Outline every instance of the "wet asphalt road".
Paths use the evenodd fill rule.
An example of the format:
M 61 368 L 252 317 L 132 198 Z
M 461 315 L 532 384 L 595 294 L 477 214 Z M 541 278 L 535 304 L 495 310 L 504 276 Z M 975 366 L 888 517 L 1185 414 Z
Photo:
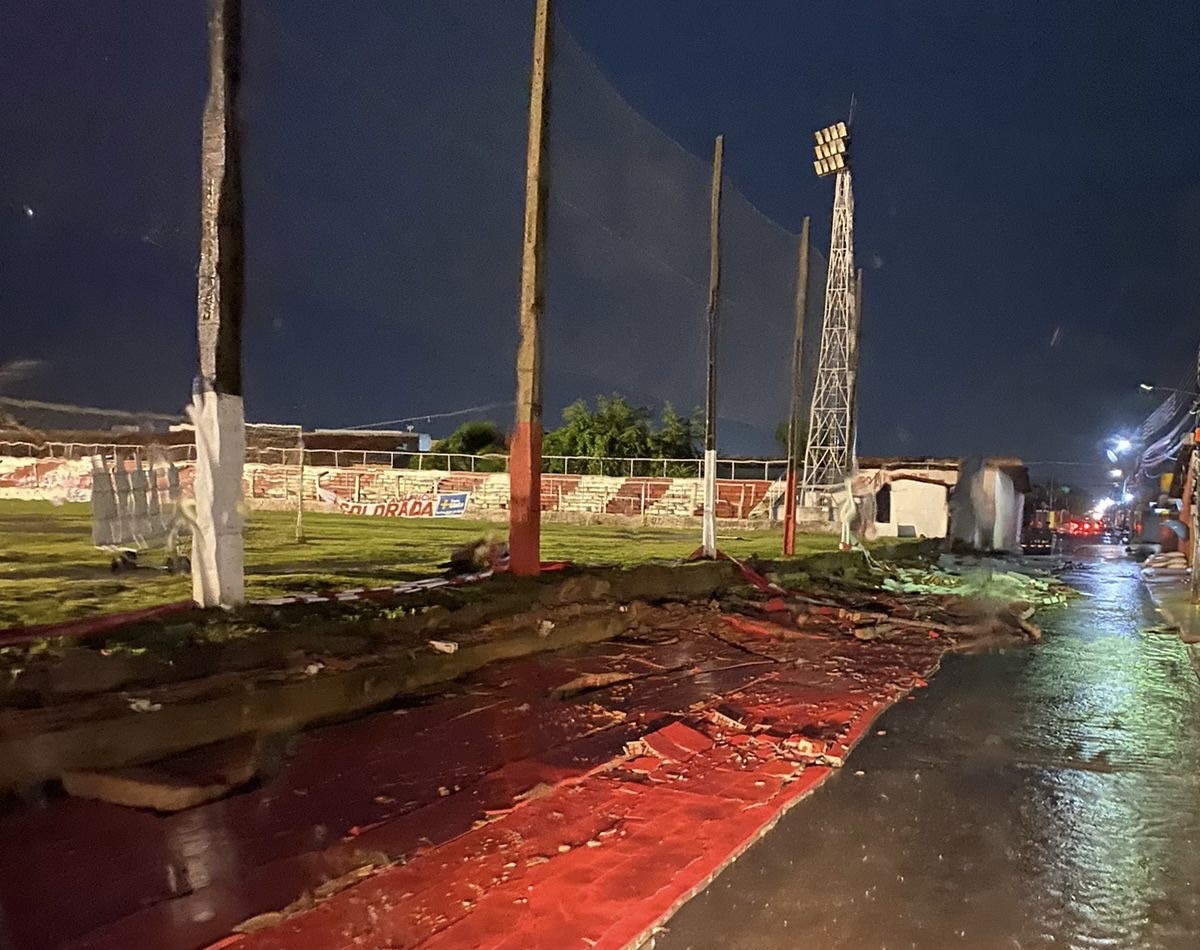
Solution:
M 887 714 L 845 767 L 679 913 L 657 940 L 658 950 L 733 950 L 933 948 L 1200 948 L 1200 684 L 1183 645 L 1172 635 L 1140 632 L 1158 620 L 1131 562 L 1094 560 L 1067 578 L 1090 596 L 1065 609 L 1039 615 L 1047 636 L 1038 648 L 981 656 L 948 658 L 929 688 Z

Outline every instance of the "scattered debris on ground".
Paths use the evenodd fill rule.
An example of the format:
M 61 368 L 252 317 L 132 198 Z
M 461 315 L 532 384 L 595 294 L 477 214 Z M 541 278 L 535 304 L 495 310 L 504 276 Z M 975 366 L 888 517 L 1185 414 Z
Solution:
M 1143 574 L 1149 577 L 1164 575 L 1168 576 L 1175 575 L 1184 575 L 1190 572 L 1187 556 L 1184 552 L 1155 553 L 1146 559 L 1143 568 Z
M 735 631 L 787 638 L 845 634 L 866 642 L 921 636 L 944 640 L 943 649 L 963 652 L 1041 639 L 1041 629 L 1030 620 L 1036 609 L 1064 605 L 1073 592 L 1056 577 L 976 567 L 958 572 L 931 565 L 914 568 L 874 562 L 875 584 L 822 583 L 820 579 L 810 577 L 803 592 L 790 590 L 748 568 L 748 576 L 754 583 L 751 594 L 741 592 L 723 601 L 733 615 L 729 622 Z M 768 628 L 745 622 L 747 617 L 769 622 Z
M 614 575 L 586 571 L 542 588 L 540 602 L 498 615 L 479 605 L 463 615 L 405 616 L 403 636 L 389 637 L 384 627 L 356 631 L 357 646 L 340 651 L 292 650 L 279 663 L 143 689 L 136 696 L 162 708 L 139 715 L 103 696 L 57 693 L 62 708 L 0 710 L 0 737 L 26 714 L 60 726 L 68 708 L 122 718 L 143 730 L 185 712 L 250 720 L 257 691 L 302 703 L 315 720 L 335 718 L 349 696 L 359 717 L 304 733 L 285 767 L 261 786 L 147 825 L 136 812 L 112 829 L 87 825 L 87 802 L 76 803 L 81 824 L 64 823 L 59 836 L 79 854 L 103 862 L 116 884 L 89 913 L 106 923 L 94 947 L 150 948 L 185 926 L 191 946 L 228 938 L 241 950 L 272 950 L 337 944 L 337 935 L 353 931 L 377 946 L 475 946 L 481 934 L 509 933 L 513 946 L 624 946 L 639 939 L 843 762 L 884 709 L 923 685 L 947 652 L 1026 645 L 1041 636 L 1031 619 L 1036 608 L 1064 603 L 1066 590 L 1056 580 L 994 572 L 986 583 L 947 570 L 872 564 L 831 578 L 813 570 L 802 588 L 745 567 L 739 582 L 666 569 L 631 586 Z M 148 854 L 191 827 L 211 825 L 223 851 L 204 884 L 184 893 L 146 891 Z M 0 822 L 0 879 L 33 864 L 34 836 Z M 569 881 L 591 880 L 595 914 L 565 913 L 560 903 Z M 17 882 L 31 896 L 55 890 L 39 871 Z M 58 935 L 65 943 L 86 933 L 87 914 Z M 323 885 L 361 871 L 342 892 L 324 897 Z M 414 689 L 410 671 L 428 667 L 439 676 Z M 279 721 L 282 698 L 259 710 Z M 211 898 L 231 888 L 239 898 L 226 904 Z M 313 713 L 314 697 L 330 703 L 328 713 Z M 409 672 L 391 681 L 388 663 Z

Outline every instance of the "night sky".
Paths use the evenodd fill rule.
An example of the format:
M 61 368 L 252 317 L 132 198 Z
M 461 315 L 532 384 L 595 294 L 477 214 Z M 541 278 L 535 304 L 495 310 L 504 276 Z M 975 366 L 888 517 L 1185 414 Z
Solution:
M 703 272 L 704 207 L 676 218 L 655 213 L 656 202 L 690 208 L 716 133 L 726 134 L 730 180 L 766 216 L 793 233 L 810 213 L 818 246 L 827 243 L 832 186 L 810 170 L 811 130 L 843 117 L 854 94 L 858 263 L 866 269 L 860 450 L 866 454 L 1016 453 L 1031 461 L 1096 459 L 1098 439 L 1153 409 L 1138 381 L 1180 385 L 1200 336 L 1200 4 L 1192 3 L 964 3 L 960 0 L 819 4 L 780 0 L 559 0 L 564 40 L 681 151 L 651 141 L 614 110 L 612 155 L 630 155 L 627 192 L 586 193 L 596 176 L 575 148 L 565 169 L 558 254 L 574 257 L 550 282 L 547 372 L 549 422 L 569 399 L 612 390 L 689 407 L 699 402 L 698 328 L 681 330 Z M 247 403 L 250 418 L 352 424 L 511 400 L 530 2 L 511 0 L 341 5 L 307 0 L 247 4 L 246 164 L 248 230 Z M 199 122 L 206 80 L 204 5 L 17 1 L 0 8 L 0 364 L 22 357 L 46 362 L 5 394 L 117 407 L 176 410 L 186 398 L 192 371 Z M 762 305 L 747 286 L 728 314 L 725 451 L 769 451 L 785 388 L 774 330 L 737 335 L 790 296 L 789 274 L 767 264 L 790 247 L 783 229 L 762 254 Z M 559 83 L 553 114 L 568 127 L 610 129 L 586 79 Z M 573 194 L 597 202 L 579 213 L 615 243 L 610 255 L 571 250 Z M 616 283 L 617 290 L 607 337 L 589 322 L 587 307 Z M 615 278 L 650 247 L 661 284 Z M 604 286 L 587 287 L 589 254 L 603 259 Z M 664 297 L 632 317 L 625 310 L 652 292 Z M 678 361 L 656 347 L 682 333 Z

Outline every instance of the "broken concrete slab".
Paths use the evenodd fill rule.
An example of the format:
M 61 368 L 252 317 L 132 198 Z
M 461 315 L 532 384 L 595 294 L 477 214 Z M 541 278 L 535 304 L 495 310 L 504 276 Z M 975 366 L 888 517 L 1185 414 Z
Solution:
M 515 618 L 495 624 L 492 634 L 447 655 L 430 650 L 420 655 L 398 648 L 371 664 L 344 671 L 324 671 L 310 676 L 269 671 L 259 676 L 228 674 L 140 691 L 154 711 L 134 712 L 118 694 L 87 698 L 72 705 L 40 709 L 0 709 L 0 791 L 59 777 L 68 772 L 116 769 L 136 765 L 249 733 L 284 733 L 376 708 L 436 684 L 448 682 L 495 661 L 609 639 L 628 630 L 633 612 L 614 605 L 560 608 L 551 636 L 540 636 L 537 625 Z
M 259 772 L 258 754 L 259 743 L 254 736 L 242 736 L 205 746 L 148 765 L 112 770 L 86 770 L 65 772 L 62 777 L 63 788 L 71 795 L 129 807 L 165 812 L 177 812 L 220 798 L 252 781 Z
M 626 753 L 638 757 L 653 756 L 663 760 L 683 762 L 695 755 L 713 747 L 714 742 L 702 733 L 679 721 L 675 721 L 644 736 L 640 739 L 627 745 Z

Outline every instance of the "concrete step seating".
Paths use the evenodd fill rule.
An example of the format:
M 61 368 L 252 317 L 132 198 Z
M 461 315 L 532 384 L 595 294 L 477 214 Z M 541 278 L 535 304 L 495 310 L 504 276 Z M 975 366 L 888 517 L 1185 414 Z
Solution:
M 720 519 L 747 519 L 756 506 L 764 499 L 771 485 L 771 481 L 757 480 L 755 481 L 717 482 L 716 517 Z M 700 517 L 703 513 L 703 502 L 701 498 L 698 508 L 694 509 L 693 514 Z
M 541 497 L 541 511 L 560 511 L 569 510 L 571 496 L 577 491 L 582 476 L 560 475 L 544 475 L 542 476 Z
M 605 513 L 617 515 L 638 516 L 645 514 L 649 507 L 665 494 L 671 486 L 671 480 L 659 478 L 631 478 L 624 481 L 605 507 Z
M 702 485 L 699 480 L 689 479 L 676 479 L 671 481 L 670 487 L 650 507 L 646 515 L 661 517 L 692 517 L 697 504 L 702 506 Z

